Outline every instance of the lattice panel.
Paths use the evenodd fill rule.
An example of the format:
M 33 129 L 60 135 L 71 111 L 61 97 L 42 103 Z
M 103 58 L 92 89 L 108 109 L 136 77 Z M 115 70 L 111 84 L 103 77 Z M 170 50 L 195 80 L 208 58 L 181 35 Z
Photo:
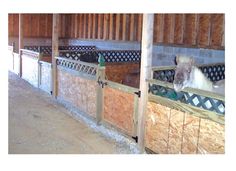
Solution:
M 39 52 L 39 46 L 24 46 L 24 49 L 31 50 L 32 51 Z
M 96 46 L 59 46 L 59 50 L 69 50 L 76 51 L 74 50 L 79 51 L 80 51 L 87 50 L 85 51 L 90 50 L 95 50 L 96 48 Z
M 155 79 L 163 81 L 172 83 L 174 80 L 175 70 L 173 69 L 169 70 L 164 70 L 154 71 L 153 75 L 153 79 Z
M 199 67 L 204 74 L 206 76 L 212 81 L 217 81 L 225 79 L 225 65 L 218 64 L 220 65 L 207 66 L 203 66 Z
M 59 46 L 59 50 L 69 50 L 69 51 L 71 50 L 72 52 L 68 52 L 66 53 L 70 54 L 71 58 L 69 59 L 74 59 L 72 58 L 76 56 L 77 55 L 73 55 L 77 53 L 73 51 L 88 51 L 95 50 L 96 48 L 96 46 Z M 28 50 L 32 50 L 33 51 L 42 53 L 44 55 L 51 55 L 52 53 L 52 47 L 50 46 L 25 46 L 24 48 Z
M 59 56 L 74 60 L 77 60 L 75 61 L 80 60 L 81 55 L 81 51 L 75 51 L 67 52 L 69 51 L 64 52 L 60 52 L 59 50 Z
M 69 61 L 65 59 L 60 59 L 62 58 L 58 59 L 57 60 L 57 65 L 59 65 L 70 69 L 75 70 L 81 73 L 85 73 L 86 74 L 95 76 L 97 71 L 97 67 L 84 64 L 74 61 Z
M 158 85 L 153 84 L 149 84 L 149 92 L 155 95 L 156 95 L 168 98 L 175 101 L 179 101 L 183 103 L 189 104 L 197 107 L 204 108 L 202 109 L 213 111 L 219 114 L 224 115 L 225 113 L 225 102 L 220 100 L 215 99 L 208 97 L 202 96 L 195 94 L 184 92 L 175 92 L 174 89 L 169 88 Z
M 40 46 L 40 53 L 42 53 L 44 55 L 51 55 L 52 53 L 52 47 L 50 46 Z
M 141 51 L 137 50 L 123 50 L 125 51 L 121 50 L 123 51 L 98 51 L 98 53 L 102 55 L 105 59 L 106 62 L 130 62 L 137 61 L 137 62 L 141 60 Z
M 49 55 L 50 56 L 52 52 L 52 47 L 50 46 L 24 46 L 24 49 L 31 50 L 37 52 L 39 52 L 44 55 Z
M 107 62 L 136 62 L 140 61 L 141 57 L 141 51 L 134 50 L 130 50 L 124 51 L 116 50 L 108 51 L 104 50 L 100 51 L 96 50 L 94 51 L 82 51 L 60 52 L 60 56 L 75 60 L 79 60 L 87 62 L 95 63 L 98 62 L 99 54 L 101 54 L 104 58 L 106 63 Z

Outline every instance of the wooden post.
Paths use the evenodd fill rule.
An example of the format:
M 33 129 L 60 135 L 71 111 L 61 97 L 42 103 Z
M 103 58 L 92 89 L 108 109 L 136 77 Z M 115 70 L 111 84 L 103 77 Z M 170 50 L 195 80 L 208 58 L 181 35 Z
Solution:
M 18 72 L 20 77 L 22 77 L 22 57 L 20 49 L 23 49 L 24 48 L 23 39 L 24 34 L 23 36 L 24 31 L 23 33 L 24 29 L 23 31 L 24 25 L 23 14 L 19 14 L 19 70 Z
M 141 96 L 139 100 L 138 121 L 138 143 L 140 150 L 141 153 L 145 152 L 144 151 L 145 146 L 144 142 L 145 126 L 145 115 L 147 106 L 148 96 L 148 84 L 146 80 L 151 78 L 151 71 L 152 59 L 153 39 L 153 32 L 154 18 L 154 14 L 143 14 L 142 38 L 141 57 L 140 86 Z
M 58 37 L 59 31 L 59 14 L 53 14 L 53 22 L 52 39 L 52 93 L 54 98 L 58 97 L 57 96 L 57 70 L 56 59 L 55 57 L 59 55 L 58 51 L 59 41 Z
M 97 124 L 99 124 L 102 119 L 103 107 L 104 109 L 103 102 L 103 89 L 101 85 L 97 84 L 96 99 L 96 116 Z M 98 66 L 97 72 L 97 76 L 96 80 L 99 81 L 104 81 L 105 79 L 105 67 Z

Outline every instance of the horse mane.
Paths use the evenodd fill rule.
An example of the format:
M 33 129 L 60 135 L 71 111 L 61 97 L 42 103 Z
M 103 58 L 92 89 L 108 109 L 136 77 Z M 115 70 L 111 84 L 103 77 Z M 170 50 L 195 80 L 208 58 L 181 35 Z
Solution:
M 195 66 L 192 66 L 191 81 L 191 83 L 187 86 L 194 88 L 200 89 L 208 91 L 212 91 L 213 87 L 213 85 L 212 81 L 211 81 L 204 75 L 200 69 Z

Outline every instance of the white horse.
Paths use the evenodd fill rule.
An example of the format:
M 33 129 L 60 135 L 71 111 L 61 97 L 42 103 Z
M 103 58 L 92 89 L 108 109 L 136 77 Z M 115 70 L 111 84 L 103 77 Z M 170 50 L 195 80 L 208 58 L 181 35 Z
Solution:
M 225 81 L 223 80 L 218 81 L 214 83 L 207 78 L 202 72 L 200 69 L 195 66 L 195 62 L 193 58 L 192 57 L 182 56 L 177 56 L 176 59 L 177 64 L 175 72 L 174 80 L 173 85 L 174 83 L 174 88 L 177 92 L 182 90 L 186 87 L 189 87 L 204 90 L 217 93 L 223 95 L 225 94 Z

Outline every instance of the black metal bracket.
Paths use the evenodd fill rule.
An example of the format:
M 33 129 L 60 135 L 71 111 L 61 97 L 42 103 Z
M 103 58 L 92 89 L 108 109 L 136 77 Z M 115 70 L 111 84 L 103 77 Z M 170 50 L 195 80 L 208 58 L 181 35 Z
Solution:
M 138 136 L 134 136 L 136 137 L 131 137 L 136 141 L 134 142 L 138 143 Z
M 141 91 L 140 90 L 138 91 L 133 93 L 137 95 L 138 95 L 139 99 L 141 96 Z
M 100 78 L 100 77 L 99 75 L 97 83 L 103 88 L 104 88 L 104 85 L 107 85 L 107 82 L 102 81 Z

